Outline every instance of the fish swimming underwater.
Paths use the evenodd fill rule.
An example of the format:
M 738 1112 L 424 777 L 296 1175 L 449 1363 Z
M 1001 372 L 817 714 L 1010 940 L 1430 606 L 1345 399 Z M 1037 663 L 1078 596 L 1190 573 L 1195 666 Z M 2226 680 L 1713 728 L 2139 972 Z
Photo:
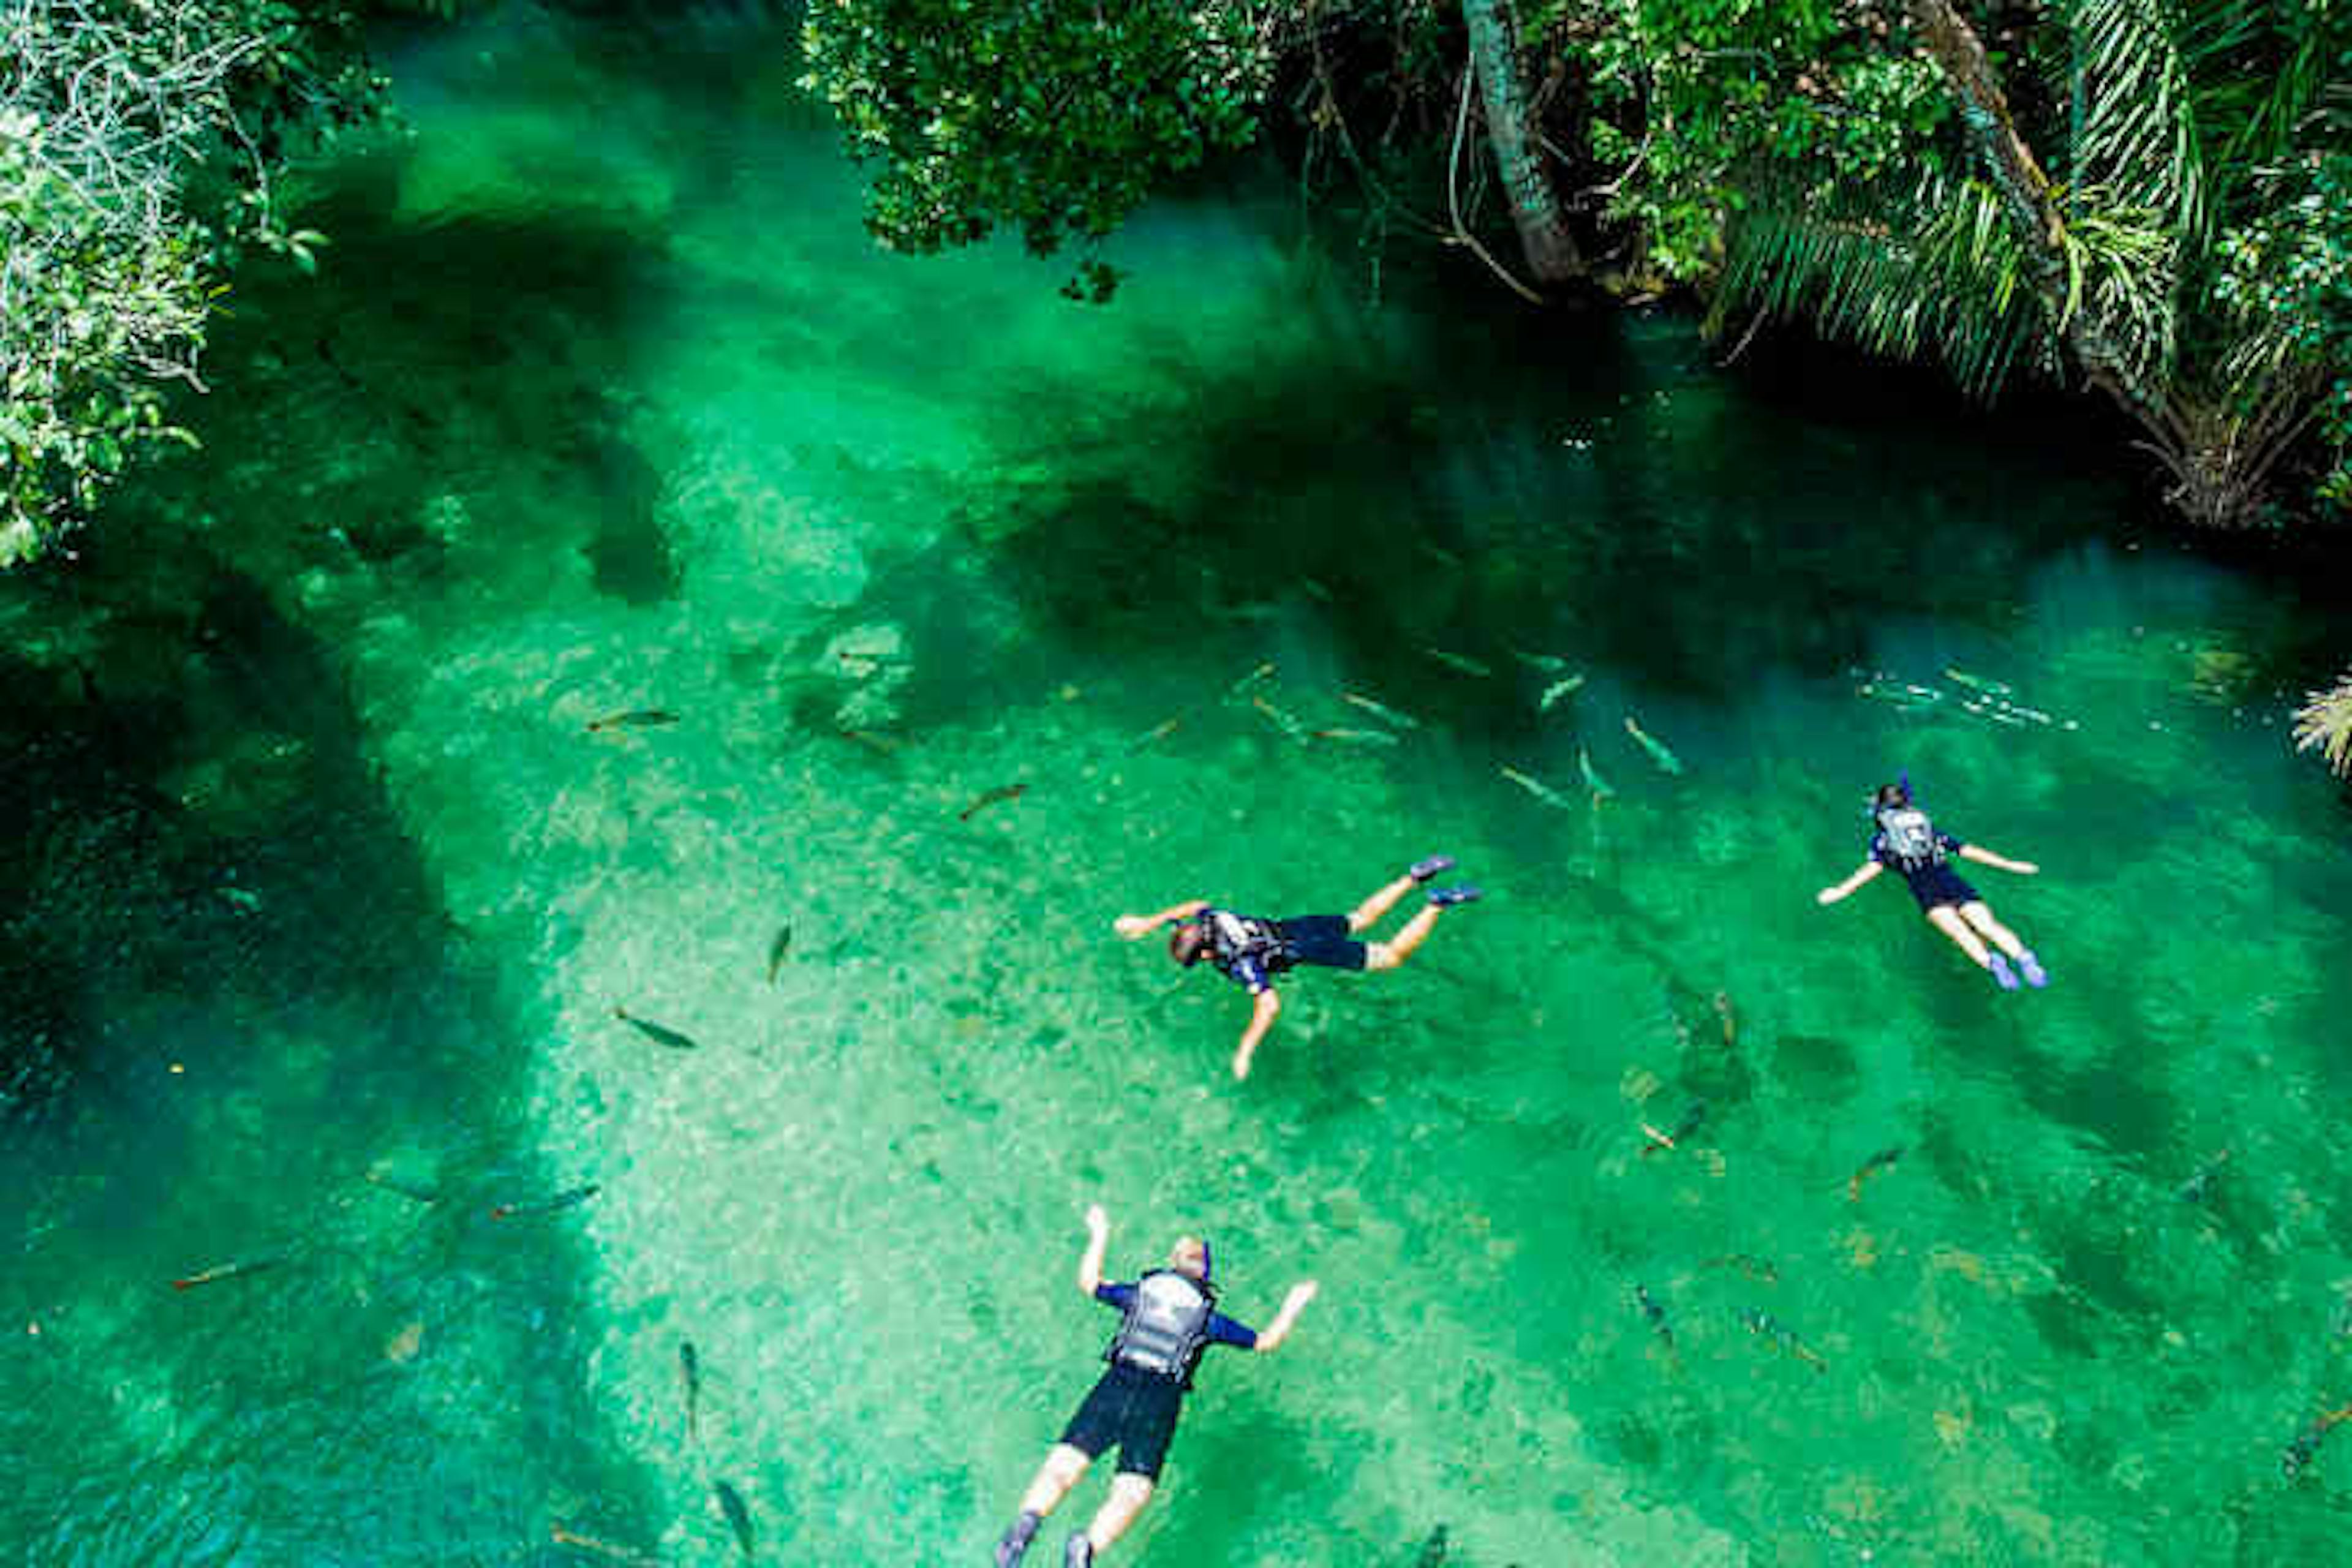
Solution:
M 601 1192 L 599 1184 L 591 1184 L 562 1191 L 541 1199 L 499 1205 L 490 1209 L 490 1217 L 497 1219 L 549 1214 L 576 1206 Z
M 1775 1348 L 1811 1365 L 1817 1373 L 1826 1373 L 1828 1366 L 1826 1361 L 1811 1350 L 1791 1331 L 1767 1313 L 1752 1308 L 1741 1310 L 1740 1319 L 1749 1331 Z
M 619 729 L 636 729 L 672 725 L 680 721 L 679 715 L 667 710 L 652 709 L 626 710 L 611 714 L 587 722 L 584 728 L 592 733 Z
M 685 1034 L 631 1014 L 625 1006 L 616 1005 L 613 1011 L 615 1018 L 627 1024 L 647 1038 L 668 1048 L 679 1050 L 698 1049 L 698 1042 Z
M 1538 705 L 1539 712 L 1548 712 L 1559 701 L 1572 695 L 1585 684 L 1586 677 L 1580 672 L 1552 682 L 1540 695 Z
M 698 1440 L 698 1404 L 701 1384 L 698 1356 L 696 1347 L 690 1340 L 680 1340 L 678 1352 L 680 1377 L 683 1393 L 686 1438 L 690 1444 Z
M 1664 1309 L 1647 1289 L 1643 1284 L 1636 1283 L 1633 1288 L 1636 1303 L 1655 1334 L 1669 1350 L 1675 1347 L 1675 1338 Z
M 1574 803 L 1546 784 L 1528 774 L 1507 766 L 1500 766 L 1498 770 L 1502 776 L 1514 783 L 1544 804 L 1562 810 L 1571 810 L 1575 808 Z
M 1900 1146 L 1894 1146 L 1873 1152 L 1850 1178 L 1847 1184 L 1847 1194 L 1850 1201 L 1858 1201 L 1864 1185 L 1873 1175 L 1895 1164 L 1902 1157 L 1904 1151 Z
M 768 953 L 766 971 L 767 983 L 772 986 L 775 984 L 780 968 L 789 953 L 793 937 L 793 926 L 788 920 L 780 928 L 772 941 Z
M 1580 747 L 1578 755 L 1580 773 L 1596 804 L 1614 797 L 1615 791 L 1599 773 L 1592 763 L 1587 750 Z
M 278 1267 L 285 1261 L 283 1255 L 271 1255 L 218 1265 L 171 1281 L 172 1289 L 182 1291 L 257 1273 Z
M 1641 1152 L 1643 1159 L 1662 1151 L 1672 1151 L 1683 1141 L 1692 1135 L 1704 1124 L 1707 1111 L 1706 1102 L 1703 1100 L 1694 1100 L 1670 1131 L 1662 1131 L 1645 1121 L 1641 1128 L 1649 1142 Z
M 958 815 L 959 821 L 968 821 L 977 813 L 992 805 L 1016 800 L 1024 795 L 1028 787 L 1025 783 L 1014 783 L 992 787 L 984 791 Z
M 749 1561 L 753 1556 L 755 1541 L 752 1522 L 748 1509 L 741 1497 L 731 1485 L 722 1479 L 713 1481 L 713 1492 L 745 1560 Z
M 1491 678 L 1493 671 L 1489 666 L 1471 657 L 1433 647 L 1424 647 L 1422 651 L 1431 658 L 1444 666 L 1465 675 L 1478 678 Z
M 1663 772 L 1670 775 L 1681 775 L 1685 770 L 1680 759 L 1660 741 L 1647 733 L 1631 714 L 1625 717 L 1624 726 L 1628 733 Z
M 1421 727 L 1420 721 L 1412 716 L 1381 703 L 1369 697 L 1349 691 L 1342 691 L 1341 700 L 1398 730 L 1414 730 Z

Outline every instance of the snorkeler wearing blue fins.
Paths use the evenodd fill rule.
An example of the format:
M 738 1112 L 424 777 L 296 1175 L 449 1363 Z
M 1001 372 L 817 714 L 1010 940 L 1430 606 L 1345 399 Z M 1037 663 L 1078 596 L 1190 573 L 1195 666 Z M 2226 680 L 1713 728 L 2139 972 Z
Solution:
M 1998 921 L 1978 891 L 1950 868 L 1952 856 L 2017 874 L 2036 875 L 2037 865 L 2009 858 L 1941 832 L 1916 805 L 1907 775 L 1898 783 L 1881 785 L 1873 802 L 1874 832 L 1865 861 L 1851 877 L 1817 893 L 1817 902 L 1825 906 L 1842 900 L 1890 867 L 1902 876 L 1926 917 L 2007 991 L 2019 989 L 2021 972 L 2025 983 L 2038 988 L 2048 984 L 2046 970 L 2015 933 Z
M 1426 903 L 1391 940 L 1366 942 L 1354 938 L 1383 917 L 1407 892 L 1455 865 L 1452 856 L 1425 857 L 1345 915 L 1319 915 L 1275 920 L 1237 914 L 1196 898 L 1149 915 L 1119 915 L 1113 923 L 1119 936 L 1137 941 L 1171 923 L 1178 925 L 1168 944 L 1171 959 L 1189 969 L 1205 957 L 1218 972 L 1253 994 L 1253 1013 L 1231 1066 L 1235 1079 L 1246 1079 L 1256 1048 L 1279 1013 L 1280 1004 L 1272 977 L 1299 964 L 1354 970 L 1385 970 L 1400 966 L 1427 937 L 1444 909 L 1477 900 L 1481 890 L 1466 884 L 1431 890 Z
M 1134 1282 L 1107 1283 L 1101 1274 L 1108 1237 L 1108 1215 L 1097 1204 L 1086 1215 L 1090 1238 L 1078 1268 L 1077 1285 L 1088 1297 L 1120 1311 L 1120 1323 L 1103 1357 L 1110 1365 L 1073 1415 L 1023 1498 L 1019 1515 L 995 1548 L 994 1568 L 1012 1568 L 1021 1562 L 1042 1524 L 1102 1452 L 1116 1444 L 1120 1455 L 1110 1493 L 1087 1530 L 1072 1533 L 1066 1545 L 1063 1568 L 1087 1568 L 1125 1532 L 1150 1498 L 1197 1363 L 1212 1344 L 1267 1352 L 1279 1347 L 1318 1288 L 1312 1280 L 1293 1286 L 1273 1321 L 1258 1332 L 1217 1311 L 1210 1250 L 1204 1239 L 1179 1237 L 1164 1268 L 1146 1271 Z

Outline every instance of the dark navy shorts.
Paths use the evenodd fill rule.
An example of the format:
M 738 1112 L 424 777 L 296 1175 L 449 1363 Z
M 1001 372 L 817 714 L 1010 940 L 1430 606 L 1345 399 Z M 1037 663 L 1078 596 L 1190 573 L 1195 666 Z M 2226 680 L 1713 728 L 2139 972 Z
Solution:
M 1287 947 L 1291 963 L 1360 971 L 1367 966 L 1367 944 L 1354 939 L 1347 917 L 1336 915 L 1319 915 L 1282 920 L 1275 922 Z
M 1980 894 L 1948 865 L 1937 865 L 1906 878 L 1909 889 L 1923 911 L 1930 911 L 1940 907 L 1958 906 L 1980 900 Z
M 1181 1410 L 1184 1389 L 1178 1381 L 1131 1368 L 1114 1365 L 1107 1370 L 1067 1424 L 1059 1441 L 1094 1458 L 1114 1445 L 1120 1450 L 1117 1471 L 1155 1480 L 1161 1468 Z

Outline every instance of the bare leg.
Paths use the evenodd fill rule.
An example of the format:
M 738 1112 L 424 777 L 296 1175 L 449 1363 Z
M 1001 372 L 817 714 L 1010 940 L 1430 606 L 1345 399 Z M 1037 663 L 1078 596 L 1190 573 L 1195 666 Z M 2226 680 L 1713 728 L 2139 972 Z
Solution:
M 1432 904 L 1416 912 L 1391 940 L 1367 943 L 1366 969 L 1370 970 L 1392 969 L 1402 963 L 1426 938 L 1444 911 L 1441 907 Z
M 1399 878 L 1380 889 L 1362 901 L 1348 917 L 1350 932 L 1360 932 L 1376 923 L 1408 892 L 1417 885 L 1410 874 Z
M 2021 958 L 2027 951 L 2016 934 L 1995 918 L 1985 902 L 1977 900 L 1960 907 L 1958 912 L 1970 927 L 1998 946 L 2011 958 Z
M 1119 1473 L 1114 1478 L 1109 1495 L 1089 1526 L 1087 1535 L 1095 1552 L 1098 1554 L 1111 1546 L 1131 1525 L 1151 1496 L 1155 1484 L 1150 1479 L 1131 1473 Z
M 1954 906 L 1943 905 L 1927 911 L 1927 920 L 1961 948 L 1979 967 L 1988 967 L 1990 957 L 1983 942 Z
M 1057 1444 L 1051 1451 L 1022 1500 L 1021 1511 L 1044 1516 L 1051 1512 L 1083 1475 L 1090 1463 L 1089 1457 L 1072 1446 Z

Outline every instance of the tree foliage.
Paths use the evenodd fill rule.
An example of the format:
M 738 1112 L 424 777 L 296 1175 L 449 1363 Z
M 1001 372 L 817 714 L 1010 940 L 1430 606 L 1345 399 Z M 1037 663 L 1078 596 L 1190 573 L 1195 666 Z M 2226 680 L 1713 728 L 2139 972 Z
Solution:
M 868 227 L 889 246 L 919 253 L 974 241 L 998 228 L 1013 229 L 1034 254 L 1108 235 L 1163 182 L 1251 139 L 1267 75 L 1264 7 L 1237 0 L 1124 0 L 1098 5 L 1024 0 L 976 6 L 955 0 L 814 0 L 803 23 L 810 86 L 835 109 L 855 153 L 878 165 L 868 204 Z M 1097 262 L 1087 271 L 1097 289 L 1107 289 L 1109 273 Z
M 2263 521 L 2282 464 L 2307 468 L 2324 504 L 2352 505 L 2343 451 L 2352 430 L 2352 384 L 2346 381 L 2347 105 L 2352 102 L 2352 10 L 2336 0 L 1517 0 L 1534 121 L 1526 144 L 1544 147 L 1602 276 L 1635 291 L 1683 285 L 1708 294 L 1721 321 L 1742 311 L 1797 319 L 1886 354 L 1939 360 L 1969 389 L 1989 397 L 2017 374 L 2081 378 L 2140 421 L 2186 517 L 2224 526 Z M 807 24 L 813 81 L 877 168 L 871 222 L 890 243 L 929 249 L 1011 225 L 1037 249 L 1108 231 L 1157 184 L 1287 109 L 1303 127 L 1309 165 L 1332 142 L 1385 216 L 1418 168 L 1435 185 L 1454 172 L 1447 125 L 1412 108 L 1466 104 L 1462 34 L 1473 13 L 1425 0 L 1211 0 L 1203 5 L 961 5 L 952 0 L 817 0 Z M 1423 226 L 1485 252 L 1457 221 Z
M 171 424 L 163 389 L 173 381 L 202 387 L 198 366 L 214 280 L 244 247 L 258 244 L 310 267 L 322 236 L 284 227 L 272 180 L 305 137 L 369 113 L 380 84 L 363 68 L 355 12 L 331 0 L 8 0 L 0 10 L 0 566 L 39 553 L 78 521 L 143 445 L 194 439 Z

